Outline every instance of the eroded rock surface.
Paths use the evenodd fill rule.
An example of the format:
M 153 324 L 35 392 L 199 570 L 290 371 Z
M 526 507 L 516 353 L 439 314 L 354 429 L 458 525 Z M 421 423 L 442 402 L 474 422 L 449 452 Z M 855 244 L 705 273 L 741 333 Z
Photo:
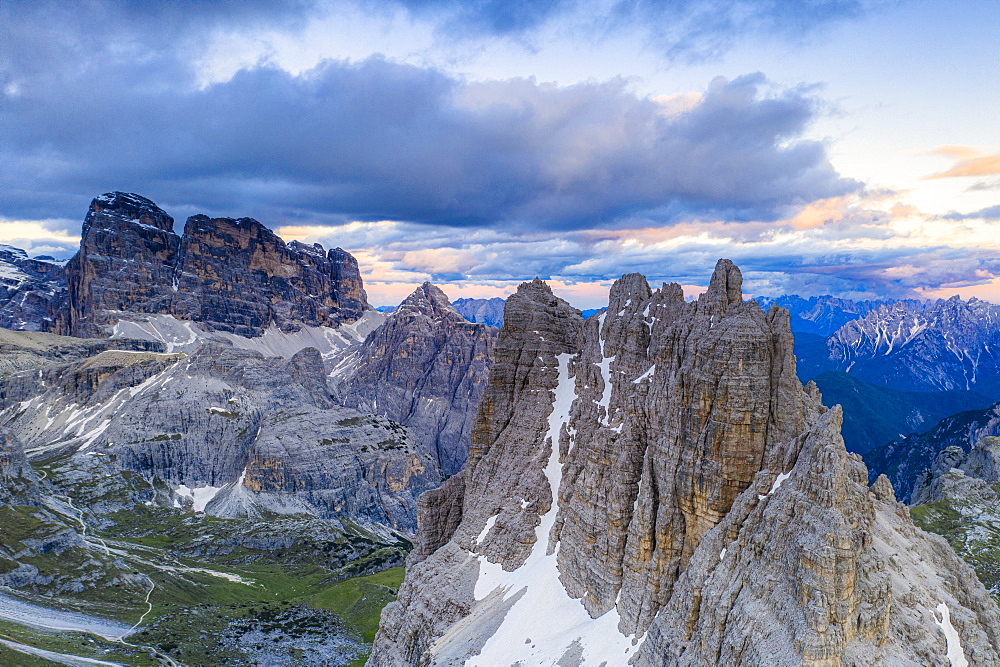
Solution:
M 439 485 L 441 476 L 432 451 L 398 423 L 335 404 L 326 383 L 326 370 L 318 350 L 307 348 L 286 359 L 207 340 L 190 354 L 107 350 L 86 359 L 8 375 L 0 384 L 0 422 L 21 439 L 30 457 L 71 456 L 82 461 L 106 461 L 111 468 L 94 474 L 101 477 L 126 469 L 146 478 L 146 499 L 229 517 L 295 514 L 334 519 L 347 518 L 372 528 L 412 533 L 416 526 L 416 499 L 420 492 Z
M 255 337 L 272 325 L 284 331 L 294 331 L 304 325 L 331 326 L 356 321 L 368 307 L 356 261 L 346 251 L 294 242 L 287 244 L 255 219 L 209 218 L 199 214 L 188 219 L 182 237 L 173 231 L 174 220 L 153 202 L 138 195 L 115 192 L 94 199 L 84 223 L 80 250 L 66 266 L 69 307 L 60 313 L 56 332 L 80 336 L 100 336 L 110 333 L 110 325 L 131 313 L 166 314 L 199 322 L 210 329 Z
M 67 293 L 65 275 L 63 263 L 48 257 L 29 258 L 26 252 L 20 249 L 0 244 L 0 328 L 29 331 L 50 331 L 55 328 L 59 309 L 65 307 Z
M 409 428 L 435 451 L 437 463 L 445 474 L 453 474 L 460 471 L 466 459 L 477 406 L 484 391 L 492 362 L 496 331 L 486 326 L 467 322 L 451 305 L 443 291 L 429 283 L 424 283 L 405 299 L 383 324 L 369 335 L 361 346 L 346 353 L 342 359 L 333 361 L 334 382 L 340 402 L 362 411 L 383 415 Z
M 725 259 L 718 264 L 708 291 L 689 304 L 676 284 L 651 292 L 642 275 L 626 275 L 613 286 L 607 311 L 586 321 L 539 281 L 523 284 L 508 302 L 488 387 L 480 407 L 465 474 L 421 500 L 420 534 L 398 602 L 385 609 L 371 665 L 634 665 L 778 665 L 947 664 L 947 653 L 958 651 L 973 665 L 998 661 L 1000 614 L 981 584 L 944 542 L 915 528 L 884 477 L 869 488 L 861 458 L 847 453 L 839 434 L 841 411 L 824 409 L 814 385 L 803 388 L 797 379 L 787 310 L 742 302 L 740 271 Z

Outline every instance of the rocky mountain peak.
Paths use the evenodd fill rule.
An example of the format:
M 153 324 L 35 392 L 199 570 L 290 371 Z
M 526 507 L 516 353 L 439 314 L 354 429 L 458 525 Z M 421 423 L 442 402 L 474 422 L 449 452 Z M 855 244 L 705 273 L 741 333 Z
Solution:
M 394 313 L 395 317 L 408 314 L 419 313 L 432 318 L 461 318 L 457 311 L 453 308 L 446 294 L 438 287 L 429 282 L 424 282 L 405 299 Z
M 137 194 L 120 192 L 119 191 L 104 194 L 92 200 L 85 224 L 85 233 L 87 224 L 99 219 L 98 216 L 113 217 L 157 228 L 163 231 L 173 232 L 174 219 L 150 200 Z
M 739 269 L 730 259 L 719 259 L 713 273 L 707 290 L 699 296 L 698 302 L 705 305 L 707 309 L 713 313 L 721 312 L 730 306 L 742 303 L 742 275 Z
M 57 321 L 56 332 L 82 336 L 107 335 L 112 324 L 129 313 L 166 314 L 204 324 L 207 328 L 247 336 L 259 336 L 271 325 L 289 333 L 305 326 L 335 326 L 357 320 L 369 307 L 355 258 L 339 248 L 325 252 L 321 246 L 285 242 L 263 224 L 251 218 L 211 218 L 202 214 L 189 217 L 182 237 L 172 233 L 173 219 L 147 198 L 117 191 L 95 199 L 85 221 L 80 250 L 66 267 L 69 306 Z
M 723 259 L 701 299 L 686 304 L 678 285 L 651 292 L 640 275 L 627 274 L 612 287 L 608 310 L 586 321 L 538 280 L 523 284 L 508 301 L 488 386 L 481 402 L 466 469 L 420 501 L 418 544 L 397 603 L 386 608 L 371 665 L 615 665 L 904 664 L 946 654 L 939 618 L 917 608 L 920 603 L 944 605 L 956 621 L 965 653 L 986 663 L 996 658 L 998 613 L 984 588 L 944 544 L 917 532 L 883 480 L 870 490 L 861 457 L 847 453 L 839 435 L 841 412 L 824 408 L 814 385 L 804 388 L 796 378 L 788 311 L 742 302 L 740 270 Z
M 431 283 L 424 283 L 412 292 L 384 323 L 369 334 L 360 348 L 334 363 L 334 384 L 342 402 L 357 409 L 385 416 L 410 428 L 435 451 L 438 465 L 447 475 L 458 472 L 466 460 L 476 407 L 483 392 L 493 359 L 495 329 L 467 321 L 453 308 L 444 292 Z

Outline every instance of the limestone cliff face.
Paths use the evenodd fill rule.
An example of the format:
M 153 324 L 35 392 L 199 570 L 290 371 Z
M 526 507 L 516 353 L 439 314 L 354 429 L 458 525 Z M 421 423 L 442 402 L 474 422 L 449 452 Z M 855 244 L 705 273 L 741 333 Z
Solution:
M 71 457 L 81 463 L 101 459 L 113 474 L 126 470 L 140 474 L 158 502 L 229 517 L 309 514 L 326 519 L 349 519 L 380 532 L 414 533 L 417 495 L 440 484 L 441 477 L 432 452 L 407 429 L 392 421 L 335 404 L 326 385 L 326 370 L 318 350 L 309 347 L 286 359 L 234 347 L 217 340 L 207 340 L 190 354 L 108 350 L 84 359 L 11 374 L 0 380 L 0 423 L 23 442 L 30 457 Z
M 787 310 L 742 302 L 739 269 L 723 259 L 716 268 L 709 289 L 696 302 L 686 303 L 677 284 L 651 292 L 642 275 L 626 275 L 613 286 L 607 311 L 586 321 L 538 281 L 524 284 L 508 302 L 489 383 L 477 419 L 471 454 L 463 474 L 421 500 L 418 540 L 398 602 L 385 609 L 371 665 L 645 665 L 848 665 L 875 664 L 944 664 L 948 649 L 961 650 L 971 664 L 993 664 L 999 644 L 996 607 L 970 570 L 942 542 L 915 529 L 884 478 L 869 490 L 861 459 L 846 452 L 839 434 L 840 412 L 823 409 L 814 385 L 804 389 L 797 379 Z
M 349 371 L 334 375 L 340 402 L 359 410 L 383 415 L 410 428 L 419 438 L 433 447 L 440 467 L 447 475 L 459 472 L 466 460 L 476 408 L 483 393 L 492 363 L 495 330 L 481 324 L 470 323 L 455 311 L 442 291 L 431 283 L 424 283 L 403 301 L 381 326 L 371 333 L 357 350 L 352 350 L 342 362 Z
M 94 199 L 85 220 L 80 250 L 66 267 L 69 307 L 61 314 L 56 331 L 77 336 L 100 336 L 125 312 L 169 314 L 199 322 L 212 329 L 248 336 L 259 335 L 272 324 L 284 331 L 293 331 L 304 325 L 334 326 L 355 321 L 368 307 L 356 261 L 341 248 L 326 252 L 319 246 L 284 242 L 258 221 L 248 218 L 235 219 L 194 216 L 188 220 L 182 237 L 173 232 L 173 219 L 148 199 L 136 195 L 115 192 Z
M 295 331 L 300 325 L 331 326 L 356 320 L 368 306 L 356 260 L 340 248 L 325 252 L 319 244 L 312 246 L 293 241 L 288 245 L 262 224 L 252 219 L 210 218 L 200 215 L 188 218 L 181 246 L 176 280 L 177 294 L 171 311 L 180 318 L 209 323 L 214 329 L 246 336 L 256 335 L 272 324 L 284 331 Z
M 84 222 L 80 250 L 68 263 L 66 269 L 70 307 L 62 313 L 57 333 L 81 336 L 100 336 L 103 332 L 99 326 L 110 319 L 109 311 L 169 312 L 174 273 L 181 238 L 173 232 L 173 219 L 151 201 L 137 195 L 121 193 L 108 193 L 93 200 Z

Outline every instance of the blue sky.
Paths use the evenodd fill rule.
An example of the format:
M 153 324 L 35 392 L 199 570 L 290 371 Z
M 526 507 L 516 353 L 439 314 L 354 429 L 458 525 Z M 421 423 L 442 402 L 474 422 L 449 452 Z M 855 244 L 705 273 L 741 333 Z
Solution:
M 572 0 L 526 1 L 374 0 L 255 2 L 8 2 L 0 8 L 0 242 L 63 256 L 73 253 L 89 199 L 113 189 L 150 196 L 179 221 L 195 213 L 255 217 L 285 236 L 346 248 L 357 254 L 373 303 L 395 303 L 428 278 L 442 285 L 452 297 L 507 295 L 519 281 L 540 275 L 581 308 L 601 304 L 609 281 L 629 270 L 699 289 L 718 256 L 731 257 L 745 270 L 747 292 L 932 297 L 958 293 L 1000 300 L 997 229 L 1000 219 L 1000 1 L 951 3 L 880 0 L 745 1 Z

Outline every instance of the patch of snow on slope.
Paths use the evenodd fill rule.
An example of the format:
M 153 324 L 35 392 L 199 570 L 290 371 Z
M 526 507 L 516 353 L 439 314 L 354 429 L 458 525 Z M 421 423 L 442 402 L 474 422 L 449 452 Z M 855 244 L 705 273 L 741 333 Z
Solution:
M 493 515 L 487 519 L 486 523 L 484 528 L 479 535 L 476 540 L 477 545 L 483 542 L 483 541 L 492 529 L 495 524 L 497 519 L 499 515 Z
M 193 508 L 195 512 L 204 512 L 206 506 L 222 489 L 222 487 L 205 486 L 192 488 L 181 484 L 173 490 L 178 496 L 190 498 L 193 503 Z
M 631 382 L 635 384 L 639 384 L 644 380 L 651 377 L 655 372 L 656 366 L 654 363 L 650 368 L 641 375 Z
M 784 481 L 790 477 L 790 473 L 780 473 L 777 477 L 773 483 L 771 488 L 767 494 L 758 494 L 758 499 L 761 500 L 768 497 L 774 493 L 781 485 Z
M 547 438 L 551 445 L 551 454 L 544 470 L 553 500 L 552 507 L 541 519 L 531 554 L 519 569 L 509 572 L 480 556 L 480 575 L 475 587 L 475 598 L 481 600 L 500 588 L 506 601 L 522 593 L 478 655 L 470 657 L 465 663 L 466 667 L 495 667 L 499 665 L 519 664 L 524 667 L 555 665 L 576 641 L 582 648 L 583 666 L 624 665 L 639 646 L 633 646 L 634 637 L 621 634 L 618 629 L 620 617 L 615 608 L 594 620 L 578 599 L 570 598 L 560 582 L 557 561 L 558 544 L 554 553 L 547 553 L 550 532 L 558 514 L 558 493 L 562 472 L 559 456 L 559 432 L 569 418 L 569 411 L 575 397 L 575 383 L 569 377 L 570 354 L 562 354 L 558 356 L 559 382 L 556 388 Z
M 195 323 L 190 321 L 180 320 L 170 315 L 143 315 L 141 320 L 120 320 L 113 327 L 111 339 L 119 339 L 123 338 L 156 341 L 165 343 L 167 354 L 182 351 L 190 351 L 199 344 L 200 340 L 209 335 Z
M 952 667 L 968 667 L 968 662 L 963 651 L 959 634 L 950 621 L 950 611 L 947 605 L 942 602 L 936 607 L 937 611 L 942 617 L 940 621 L 934 616 L 935 623 L 940 627 L 945 635 L 947 650 L 947 657 Z
M 605 409 L 602 423 L 607 425 L 610 418 L 609 409 L 609 405 L 612 389 L 610 365 L 615 360 L 616 356 L 606 357 L 604 351 L 604 339 L 600 335 L 606 313 L 606 311 L 601 313 L 598 319 L 599 344 L 602 360 L 596 364 L 600 370 L 603 383 L 602 395 L 597 404 Z

